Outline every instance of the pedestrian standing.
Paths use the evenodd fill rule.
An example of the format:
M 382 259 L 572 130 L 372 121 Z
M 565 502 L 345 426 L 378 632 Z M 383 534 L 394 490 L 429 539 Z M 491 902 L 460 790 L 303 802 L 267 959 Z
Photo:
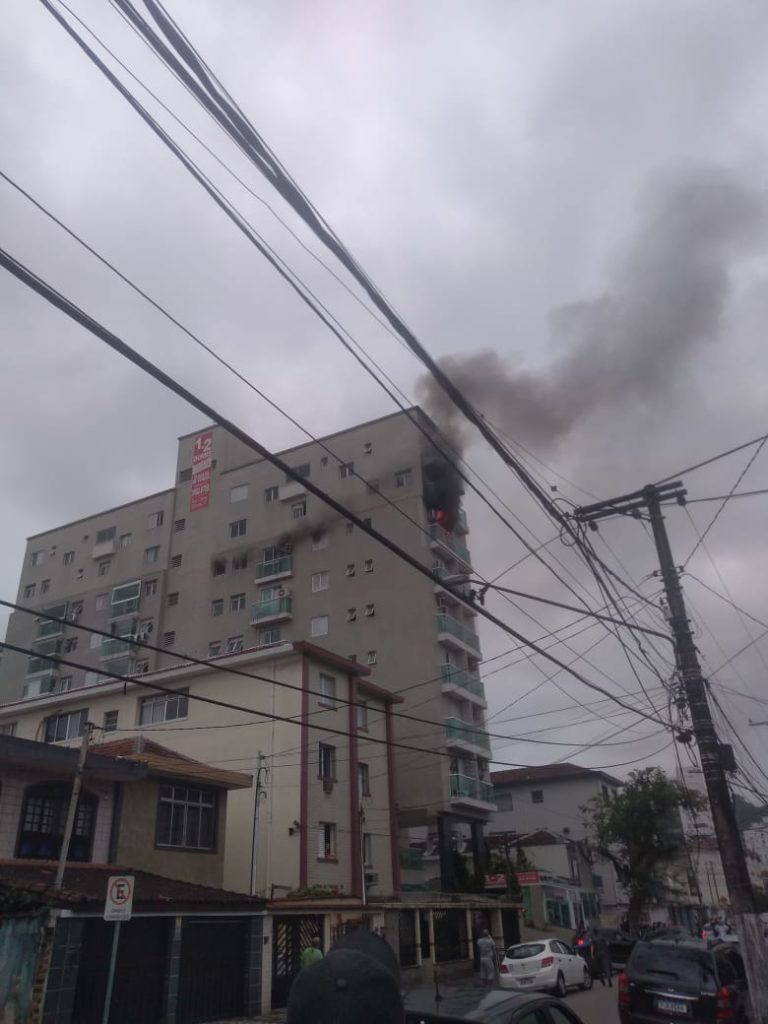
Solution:
M 301 968 L 307 967 L 323 959 L 323 955 L 321 947 L 321 943 L 319 937 L 315 937 L 311 940 L 311 944 L 303 950 L 300 959 Z
M 597 934 L 594 944 L 594 962 L 596 975 L 605 988 L 607 976 L 608 987 L 612 987 L 612 973 L 610 947 L 609 943 L 605 935 L 602 932 Z
M 495 984 L 497 973 L 497 952 L 495 943 L 489 934 L 488 930 L 484 930 L 481 936 L 477 941 L 477 949 L 480 962 L 480 980 L 483 985 L 487 984 L 491 987 Z

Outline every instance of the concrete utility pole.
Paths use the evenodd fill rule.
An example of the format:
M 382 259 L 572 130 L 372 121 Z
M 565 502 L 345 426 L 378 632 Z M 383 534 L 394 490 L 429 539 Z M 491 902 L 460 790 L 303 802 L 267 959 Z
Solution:
M 650 485 L 639 491 L 574 510 L 574 518 L 597 530 L 596 521 L 618 513 L 638 517 L 644 509 L 650 520 L 669 609 L 669 621 L 673 632 L 678 667 L 699 753 L 731 906 L 733 911 L 748 980 L 753 1012 L 750 1019 L 768 1024 L 768 950 L 763 934 L 763 924 L 755 905 L 746 859 L 726 778 L 721 748 L 712 719 L 706 688 L 683 597 L 678 570 L 674 561 L 662 511 L 662 503 L 672 501 L 683 504 L 686 492 L 680 480 L 660 485 Z
M 83 731 L 79 756 L 76 768 L 61 847 L 54 884 L 54 889 L 61 889 L 68 856 L 69 848 L 76 818 L 77 806 L 82 785 L 82 778 L 87 754 L 91 731 L 93 727 L 90 722 L 84 722 Z
M 250 895 L 256 895 L 257 885 L 257 865 L 259 821 L 261 800 L 267 798 L 267 791 L 262 785 L 262 773 L 267 776 L 269 771 L 264 764 L 264 754 L 259 750 L 257 757 L 257 769 L 255 775 L 255 793 L 252 838 Z

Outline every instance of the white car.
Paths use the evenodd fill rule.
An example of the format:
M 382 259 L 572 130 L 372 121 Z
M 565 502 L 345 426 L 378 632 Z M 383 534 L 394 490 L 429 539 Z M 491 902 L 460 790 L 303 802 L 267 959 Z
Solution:
M 568 988 L 577 986 L 583 989 L 591 989 L 592 979 L 589 969 L 584 960 L 566 943 L 558 939 L 542 938 L 513 946 L 508 949 L 499 967 L 499 983 L 501 987 L 519 990 L 551 990 L 561 997 L 565 995 Z

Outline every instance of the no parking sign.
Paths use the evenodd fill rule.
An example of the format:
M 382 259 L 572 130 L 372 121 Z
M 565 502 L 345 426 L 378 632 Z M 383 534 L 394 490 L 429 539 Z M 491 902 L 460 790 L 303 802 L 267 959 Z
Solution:
M 132 906 L 134 890 L 134 876 L 123 875 L 119 876 L 109 876 L 104 911 L 104 920 L 111 921 L 117 921 L 130 920 L 132 912 Z

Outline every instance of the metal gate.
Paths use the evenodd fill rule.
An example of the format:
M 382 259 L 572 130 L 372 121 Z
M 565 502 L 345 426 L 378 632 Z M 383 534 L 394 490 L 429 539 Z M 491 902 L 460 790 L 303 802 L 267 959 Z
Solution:
M 186 1024 L 225 1019 L 245 1015 L 247 917 L 225 918 L 208 917 L 204 919 L 184 919 L 182 931 L 177 1020 Z
M 159 1024 L 163 1019 L 163 986 L 167 961 L 167 951 L 170 926 L 168 919 L 135 918 L 121 924 L 112 997 L 110 1005 L 109 1024 Z M 102 1024 L 109 966 L 115 923 L 87 919 L 84 926 L 79 967 L 75 989 L 72 1020 L 80 1024 Z
M 300 968 L 300 958 L 303 949 L 310 945 L 313 938 L 323 936 L 323 918 L 321 914 L 311 916 L 275 916 L 273 924 L 272 1009 L 284 1008 L 287 1004 L 288 994 L 293 980 Z
M 398 912 L 398 928 L 399 960 L 401 967 L 411 967 L 417 964 L 416 916 L 413 910 Z
M 466 927 L 466 913 L 462 910 L 439 910 L 435 909 L 433 914 L 435 945 L 435 960 L 439 963 L 466 958 L 469 954 Z

